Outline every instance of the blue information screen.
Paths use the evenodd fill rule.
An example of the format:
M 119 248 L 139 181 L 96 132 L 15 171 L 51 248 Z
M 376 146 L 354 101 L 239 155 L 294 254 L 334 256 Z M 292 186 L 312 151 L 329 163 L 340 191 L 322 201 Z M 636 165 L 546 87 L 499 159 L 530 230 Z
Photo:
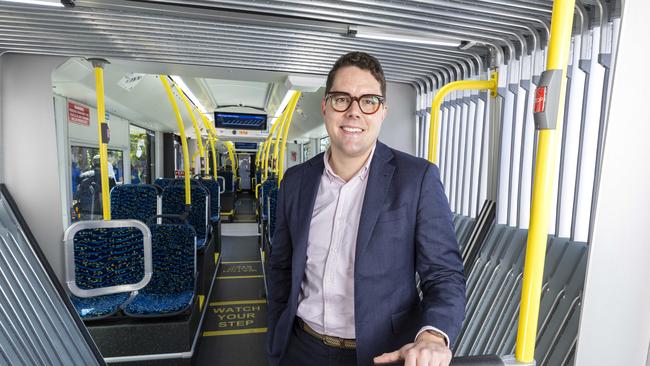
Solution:
M 254 142 L 235 142 L 235 149 L 240 150 L 257 150 L 258 145 Z
M 234 129 L 263 130 L 266 130 L 267 126 L 267 115 L 263 114 L 228 113 L 219 112 L 215 112 L 215 128 Z

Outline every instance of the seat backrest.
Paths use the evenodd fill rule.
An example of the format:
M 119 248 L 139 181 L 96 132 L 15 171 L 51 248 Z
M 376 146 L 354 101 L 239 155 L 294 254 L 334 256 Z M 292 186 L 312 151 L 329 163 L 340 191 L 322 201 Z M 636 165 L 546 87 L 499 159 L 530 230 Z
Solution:
M 195 230 L 198 239 L 207 238 L 208 215 L 209 211 L 208 190 L 196 182 L 191 185 L 191 209 L 187 221 Z M 162 201 L 162 214 L 181 215 L 185 213 L 185 187 L 180 184 L 170 184 L 163 190 Z
M 167 187 L 170 184 L 176 180 L 173 178 L 157 178 L 154 183 L 156 185 L 162 188 L 163 189 Z
M 273 186 L 270 190 L 268 198 L 269 198 L 269 233 L 271 238 L 273 237 L 275 230 L 276 219 L 277 199 L 278 194 L 279 190 L 277 186 Z
M 217 173 L 219 174 L 218 175 L 223 177 L 225 181 L 225 191 L 230 192 L 234 191 L 233 186 L 233 172 L 231 171 L 221 171 Z
M 113 221 L 85 221 L 76 223 L 70 226 L 64 235 L 66 263 L 66 281 L 71 292 L 76 296 L 87 297 L 138 290 L 146 285 L 151 277 L 151 233 L 144 223 L 133 220 L 115 220 Z
M 199 181 L 208 191 L 210 195 L 210 217 L 218 217 L 220 209 L 220 184 L 216 180 L 210 179 L 203 179 Z
M 270 178 L 268 179 L 262 183 L 261 189 L 262 205 L 263 212 L 265 216 L 268 211 L 268 198 L 271 191 L 274 187 L 277 187 L 277 181 L 274 179 Z
M 154 224 L 149 227 L 152 235 L 152 250 L 153 274 L 150 283 L 140 292 L 158 294 L 168 294 L 194 290 L 196 277 L 196 247 L 195 243 L 196 231 L 188 224 Z
M 153 185 L 139 184 L 126 184 L 114 187 L 111 191 L 111 215 L 112 219 L 132 219 L 146 222 L 151 217 L 157 214 L 157 190 Z

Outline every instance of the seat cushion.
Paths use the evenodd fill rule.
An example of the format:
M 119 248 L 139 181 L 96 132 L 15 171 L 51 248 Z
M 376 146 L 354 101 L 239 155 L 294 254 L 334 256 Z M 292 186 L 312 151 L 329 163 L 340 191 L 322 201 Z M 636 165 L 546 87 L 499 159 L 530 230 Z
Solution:
M 120 294 L 115 294 L 84 298 L 71 295 L 70 296 L 71 301 L 80 317 L 85 320 L 104 318 L 114 314 L 119 310 L 120 306 L 126 302 L 130 295 L 129 293 L 118 293 Z
M 171 294 L 158 294 L 152 293 L 138 294 L 128 305 L 124 307 L 124 311 L 127 315 L 134 316 L 149 316 L 174 315 L 184 311 L 191 306 L 192 301 L 194 297 L 194 291 L 183 291 L 183 292 Z

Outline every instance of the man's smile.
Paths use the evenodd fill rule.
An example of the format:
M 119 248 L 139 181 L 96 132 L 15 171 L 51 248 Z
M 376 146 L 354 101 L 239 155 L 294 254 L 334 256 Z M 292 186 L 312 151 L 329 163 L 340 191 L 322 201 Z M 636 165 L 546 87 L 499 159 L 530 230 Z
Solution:
M 340 126 L 341 130 L 343 131 L 345 135 L 358 135 L 364 132 L 365 130 L 359 127 L 345 126 Z

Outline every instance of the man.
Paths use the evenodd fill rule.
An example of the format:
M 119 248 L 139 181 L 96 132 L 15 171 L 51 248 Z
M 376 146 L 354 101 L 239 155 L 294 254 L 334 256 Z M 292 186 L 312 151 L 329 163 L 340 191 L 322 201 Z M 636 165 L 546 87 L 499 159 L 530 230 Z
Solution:
M 436 167 L 426 161 L 389 148 L 376 140 L 387 111 L 385 100 L 386 84 L 381 66 L 375 58 L 364 53 L 355 52 L 343 56 L 336 62 L 328 76 L 325 95 L 321 107 L 331 144 L 327 152 L 287 171 L 279 192 L 275 231 L 270 259 L 268 355 L 271 365 L 366 365 L 399 362 L 409 365 L 448 365 L 451 358 L 449 347 L 458 335 L 464 315 L 465 301 L 465 280 L 448 204 Z M 414 280 L 416 271 L 420 275 L 423 300 L 419 298 Z

